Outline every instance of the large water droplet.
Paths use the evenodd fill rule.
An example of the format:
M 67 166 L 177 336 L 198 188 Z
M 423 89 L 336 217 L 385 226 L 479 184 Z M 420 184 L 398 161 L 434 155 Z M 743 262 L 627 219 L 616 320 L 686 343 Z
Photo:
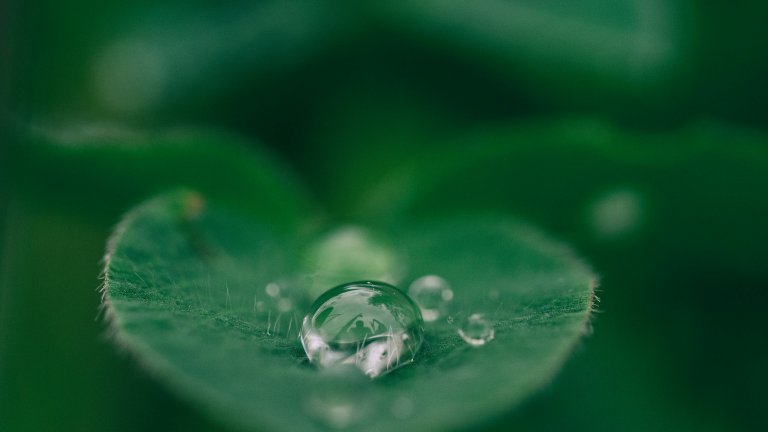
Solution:
M 325 368 L 341 364 L 354 365 L 372 379 L 399 367 L 412 362 L 423 341 L 423 322 L 420 311 L 410 298 L 393 286 L 380 282 L 355 282 L 338 286 L 327 291 L 314 302 L 309 313 L 304 319 L 300 338 L 307 356 L 312 363 Z
M 468 316 L 462 323 L 460 327 L 457 331 L 460 337 L 468 344 L 474 346 L 482 346 L 495 338 L 495 331 L 492 325 L 486 320 L 482 314 L 475 313 Z
M 448 303 L 453 299 L 453 292 L 446 280 L 439 276 L 435 275 L 427 275 L 414 280 L 409 287 L 409 294 L 419 306 L 424 320 L 430 322 L 437 320 L 442 315 L 446 312 Z

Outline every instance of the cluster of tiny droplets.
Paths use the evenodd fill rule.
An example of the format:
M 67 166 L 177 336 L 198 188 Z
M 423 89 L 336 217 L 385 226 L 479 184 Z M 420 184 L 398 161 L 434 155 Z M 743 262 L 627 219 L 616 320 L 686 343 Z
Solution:
M 413 361 L 422 343 L 424 321 L 433 322 L 448 312 L 453 293 L 448 282 L 437 275 L 427 275 L 414 280 L 409 287 L 410 298 L 393 286 L 378 282 L 360 282 L 345 284 L 329 290 L 317 299 L 304 319 L 298 336 L 310 361 L 326 372 L 325 378 L 335 378 L 334 384 L 311 392 L 305 402 L 305 409 L 316 421 L 336 429 L 344 429 L 362 421 L 372 407 L 364 395 L 366 387 L 354 378 L 357 373 L 348 373 L 349 369 L 359 371 L 371 378 L 376 378 Z M 456 332 L 469 346 L 478 347 L 484 345 L 495 337 L 493 326 L 480 313 L 473 313 L 461 320 Z M 393 418 L 406 419 L 414 414 L 415 402 L 406 396 L 392 400 L 389 410 Z M 269 297 L 280 298 L 280 286 L 269 284 L 265 289 Z M 444 319 L 453 327 L 454 317 L 448 313 Z M 343 373 L 343 379 L 333 377 Z
M 436 275 L 427 275 L 418 278 L 412 282 L 409 288 L 409 294 L 419 306 L 426 322 L 433 322 L 448 312 L 454 295 L 450 285 L 444 278 Z M 481 346 L 495 338 L 495 331 L 491 323 L 481 313 L 472 313 L 461 321 L 457 333 L 466 343 L 474 347 Z M 489 293 L 489 297 L 493 300 L 498 300 L 499 292 L 494 290 Z M 447 315 L 446 322 L 451 326 L 454 322 L 453 315 Z
M 385 283 L 368 281 L 348 283 L 331 289 L 317 299 L 304 319 L 299 334 L 300 340 L 309 360 L 321 368 L 328 368 L 340 365 L 352 365 L 370 377 L 376 378 L 413 361 L 423 341 L 423 322 L 433 322 L 447 313 L 454 295 L 449 283 L 442 277 L 435 275 L 428 275 L 415 279 L 409 286 L 410 297 L 395 287 Z M 477 347 L 490 341 L 496 336 L 492 324 L 481 314 L 473 313 L 461 321 L 456 331 L 467 344 Z M 282 301 L 280 285 L 270 283 L 265 289 L 268 296 L 277 300 L 278 310 Z M 454 320 L 451 315 L 447 315 L 446 322 L 452 326 Z M 271 329 L 277 331 L 279 320 Z
M 266 336 L 284 336 L 288 338 L 292 338 L 298 336 L 300 325 L 300 319 L 296 312 L 298 308 L 296 294 L 289 283 L 273 281 L 265 285 L 260 292 L 255 293 L 252 308 L 253 312 L 264 319 L 264 327 Z M 263 294 L 267 294 L 265 298 Z

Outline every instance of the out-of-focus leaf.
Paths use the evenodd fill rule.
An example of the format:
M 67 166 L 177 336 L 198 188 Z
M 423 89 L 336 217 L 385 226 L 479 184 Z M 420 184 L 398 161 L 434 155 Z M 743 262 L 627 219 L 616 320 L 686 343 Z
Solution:
M 58 203 L 70 208 L 112 218 L 132 203 L 165 189 L 173 187 L 193 187 L 216 197 L 219 202 L 273 218 L 289 225 L 297 223 L 298 217 L 309 211 L 311 207 L 299 184 L 277 160 L 238 135 L 209 129 L 181 128 L 164 132 L 137 132 L 117 126 L 84 126 L 63 128 L 39 128 L 17 133 L 11 137 L 9 176 L 17 192 L 39 196 L 49 203 Z
M 645 98 L 651 91 L 657 97 L 661 97 L 660 89 L 677 90 L 668 86 L 685 64 L 684 59 L 691 56 L 687 41 L 691 36 L 693 15 L 684 1 L 641 0 L 572 2 L 513 0 L 507 1 L 487 0 L 472 2 L 448 0 L 374 2 L 373 13 L 391 27 L 447 51 L 459 52 L 475 62 L 500 67 L 520 80 L 534 85 L 539 96 L 546 95 L 549 100 L 560 101 L 567 99 L 584 106 L 597 99 L 611 98 L 611 92 Z

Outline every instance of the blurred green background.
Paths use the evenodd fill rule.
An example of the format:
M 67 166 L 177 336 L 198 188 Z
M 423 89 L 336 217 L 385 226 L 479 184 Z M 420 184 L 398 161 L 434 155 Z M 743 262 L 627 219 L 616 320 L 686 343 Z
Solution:
M 552 384 L 515 411 L 485 424 L 490 430 L 767 430 L 768 328 L 765 319 L 768 279 L 768 6 L 755 1 L 670 0 L 348 1 L 139 1 L 114 4 L 85 0 L 67 2 L 11 0 L 0 5 L 0 227 L 0 430 L 226 430 L 166 390 L 104 339 L 104 325 L 98 316 L 100 260 L 112 226 L 128 208 L 153 193 L 179 185 L 191 186 L 236 202 L 249 178 L 237 152 L 216 150 L 216 133 L 226 133 L 291 170 L 329 220 L 382 220 L 461 209 L 500 209 L 531 221 L 574 246 L 601 274 L 600 303 L 593 330 Z M 188 127 L 206 131 L 190 146 L 174 144 L 166 132 Z

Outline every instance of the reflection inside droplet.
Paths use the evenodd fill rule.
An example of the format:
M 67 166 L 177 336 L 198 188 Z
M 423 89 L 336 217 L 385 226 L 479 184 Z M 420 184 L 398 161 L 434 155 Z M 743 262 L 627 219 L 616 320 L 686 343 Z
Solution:
M 353 365 L 370 377 L 374 378 L 411 362 L 421 346 L 423 338 L 423 322 L 419 309 L 410 298 L 393 286 L 380 282 L 355 282 L 333 288 L 318 298 L 312 306 L 309 314 L 304 318 L 300 338 L 307 356 L 312 363 L 324 368 L 345 364 Z
M 468 316 L 462 323 L 457 331 L 460 337 L 468 344 L 472 346 L 482 346 L 495 338 L 495 331 L 491 323 L 486 320 L 482 314 L 475 313 Z
M 447 306 L 453 298 L 453 292 L 447 281 L 441 277 L 436 275 L 426 275 L 413 281 L 410 286 L 408 292 L 411 297 L 420 307 L 423 318 L 426 322 L 431 322 L 436 320 L 446 312 Z

